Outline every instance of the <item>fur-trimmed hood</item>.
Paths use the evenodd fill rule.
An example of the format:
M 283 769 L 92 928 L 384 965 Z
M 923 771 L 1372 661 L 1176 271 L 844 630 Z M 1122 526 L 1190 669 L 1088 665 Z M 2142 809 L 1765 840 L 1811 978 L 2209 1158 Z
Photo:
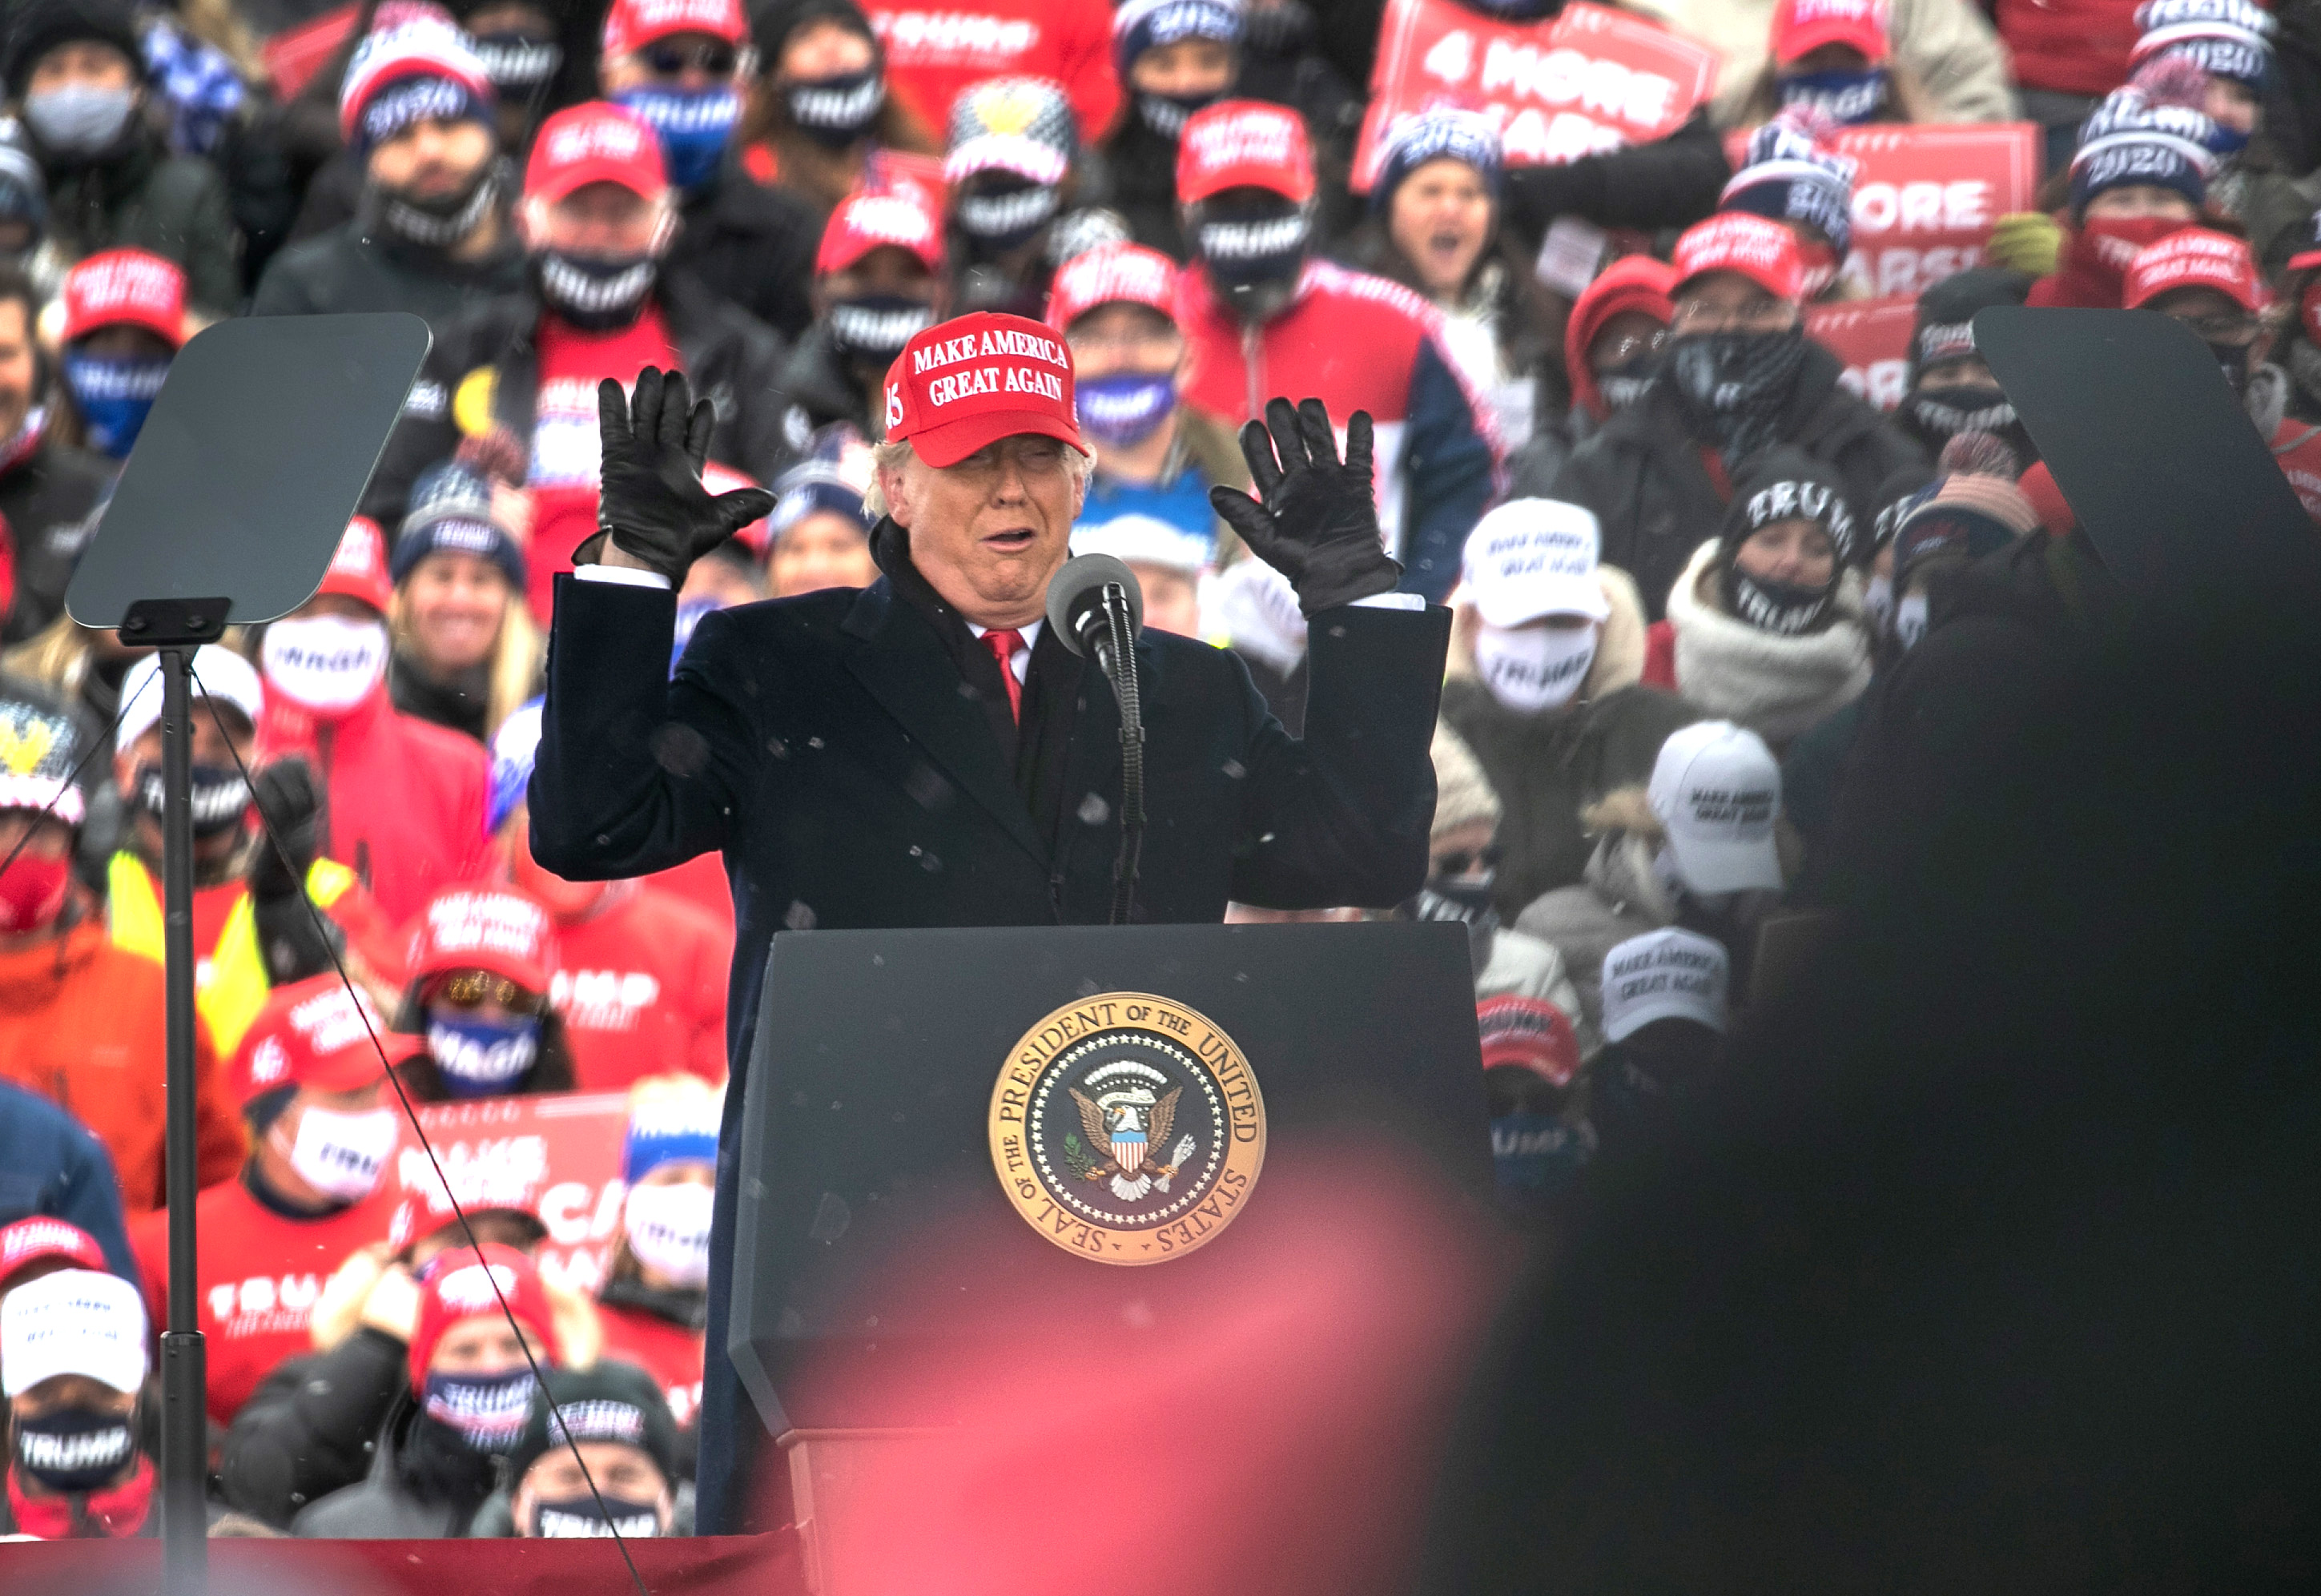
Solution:
M 1640 682 L 1645 659 L 1646 625 L 1638 592 L 1629 575 L 1616 567 L 1598 564 L 1595 575 L 1611 612 L 1603 624 L 1596 656 L 1573 702 L 1580 703 Z M 1481 620 L 1472 603 L 1455 592 L 1452 596 L 1453 627 L 1447 657 L 1446 676 L 1472 678 L 1477 676 L 1472 640 Z
M 1670 594 L 1666 612 L 1673 631 L 1676 691 L 1709 718 L 1727 719 L 1755 731 L 1779 748 L 1863 693 L 1871 678 L 1871 638 L 1864 619 L 1862 583 L 1859 572 L 1849 570 L 1841 580 L 1834 603 L 1834 619 L 1820 631 L 1786 638 L 1753 627 L 1725 613 L 1716 588 L 1715 569 L 1719 544 L 1712 540 L 1698 548 Z
M 1651 806 L 1644 786 L 1617 788 L 1579 812 L 1582 829 L 1598 840 L 1584 871 L 1584 882 L 1608 905 L 1628 908 L 1661 926 L 1675 922 L 1678 905 L 1654 871 L 1653 859 L 1665 841 L 1665 828 Z

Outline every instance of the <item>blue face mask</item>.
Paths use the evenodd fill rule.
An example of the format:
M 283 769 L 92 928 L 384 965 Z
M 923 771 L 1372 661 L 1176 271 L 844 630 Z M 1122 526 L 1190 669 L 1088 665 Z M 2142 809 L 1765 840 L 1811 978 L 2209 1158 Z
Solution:
M 89 446 L 116 459 L 128 457 L 171 364 L 167 357 L 104 357 L 68 353 L 63 361 L 66 381 L 87 425 Z
M 1174 375 L 1128 373 L 1088 379 L 1076 385 L 1076 407 L 1083 429 L 1098 442 L 1118 446 L 1131 446 L 1150 436 L 1174 409 L 1177 401 Z
M 1489 1124 L 1497 1189 L 1502 1200 L 1518 1207 L 1552 1197 L 1572 1186 L 1593 1156 L 1597 1143 L 1594 1129 L 1584 1121 L 1575 1126 L 1554 1115 L 1534 1112 L 1518 1112 L 1494 1118 Z
M 669 181 L 677 188 L 689 192 L 706 186 L 715 177 L 725 148 L 742 107 L 740 94 L 729 86 L 682 91 L 655 87 L 629 90 L 614 96 L 615 102 L 633 111 L 657 130 Z
M 1781 105 L 1809 104 L 1823 110 L 1841 124 L 1856 125 L 1870 122 L 1885 101 L 1888 75 L 1882 68 L 1870 68 L 1856 70 L 1841 69 L 1782 76 L 1778 81 Z
M 2246 148 L 2253 135 L 2252 131 L 2235 130 L 2220 122 L 2214 122 L 2210 132 L 2204 141 L 2205 147 L 2221 162 L 2237 155 Z
M 455 1012 L 431 1012 L 428 1019 L 428 1047 L 445 1090 L 453 1097 L 469 1098 L 505 1094 L 531 1068 L 537 1056 L 542 1021 L 537 1016 L 496 1020 Z
M 427 1374 L 423 1402 L 424 1415 L 453 1428 L 475 1451 L 504 1455 L 519 1438 L 527 1419 L 535 1383 L 529 1368 L 519 1368 L 500 1375 L 477 1376 L 435 1372 Z

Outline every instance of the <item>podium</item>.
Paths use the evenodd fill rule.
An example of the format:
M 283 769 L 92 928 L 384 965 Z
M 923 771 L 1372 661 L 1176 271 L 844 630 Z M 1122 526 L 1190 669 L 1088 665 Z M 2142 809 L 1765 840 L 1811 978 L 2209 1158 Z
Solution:
M 742 1108 L 728 1351 L 781 1462 L 758 1445 L 759 1470 L 785 1466 L 814 1587 L 843 1596 L 846 1542 L 881 1528 L 849 1522 L 846 1487 L 868 1448 L 909 1446 L 960 1419 L 922 1376 L 1042 1337 L 1195 1310 L 1237 1242 L 1266 1223 L 1266 1163 L 1347 1146 L 1386 1147 L 1487 1211 L 1492 1183 L 1467 931 L 1455 924 L 1370 923 L 810 932 L 773 940 Z M 958 1266 L 930 1279 L 929 1252 Z

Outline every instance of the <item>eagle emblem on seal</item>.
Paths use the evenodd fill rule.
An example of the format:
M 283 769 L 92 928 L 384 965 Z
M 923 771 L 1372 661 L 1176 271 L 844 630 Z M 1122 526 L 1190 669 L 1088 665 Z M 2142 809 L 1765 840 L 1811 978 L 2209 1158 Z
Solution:
M 1168 1193 L 1172 1177 L 1197 1149 L 1195 1138 L 1188 1134 L 1168 1147 L 1182 1087 L 1172 1087 L 1161 1094 L 1129 1073 L 1158 1075 L 1137 1066 L 1117 1067 L 1094 1072 L 1085 1084 L 1097 1093 L 1092 1097 L 1076 1086 L 1068 1089 L 1076 1104 L 1092 1156 L 1081 1161 L 1076 1171 L 1082 1178 L 1105 1184 L 1122 1201 L 1136 1201 L 1153 1190 Z M 1106 1077 L 1124 1077 L 1121 1084 L 1106 1086 Z M 1168 1146 L 1165 1158 L 1158 1150 Z

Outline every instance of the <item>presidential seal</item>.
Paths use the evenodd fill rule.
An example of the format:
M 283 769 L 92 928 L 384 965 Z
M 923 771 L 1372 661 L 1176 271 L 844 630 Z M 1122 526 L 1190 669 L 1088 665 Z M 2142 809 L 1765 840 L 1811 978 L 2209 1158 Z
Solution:
M 1246 1202 L 1262 1165 L 1267 1134 L 1262 1098 L 1247 1062 L 1233 1040 L 1196 1010 L 1149 993 L 1115 992 L 1097 994 L 1058 1009 L 1037 1022 L 1015 1046 L 994 1087 L 988 1121 L 991 1153 L 1004 1191 L 1026 1222 L 1053 1244 L 1083 1257 L 1110 1265 L 1145 1265 L 1184 1256 L 1218 1236 Z

